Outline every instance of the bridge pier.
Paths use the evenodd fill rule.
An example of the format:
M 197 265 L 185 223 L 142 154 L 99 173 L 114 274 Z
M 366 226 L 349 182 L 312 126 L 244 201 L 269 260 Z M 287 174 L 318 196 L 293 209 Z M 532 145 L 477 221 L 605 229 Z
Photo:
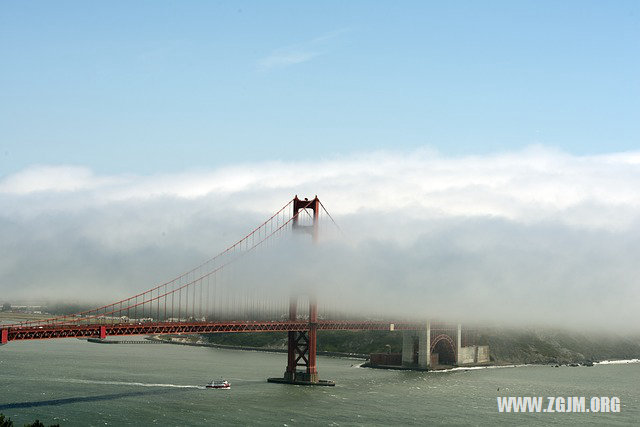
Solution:
M 409 366 L 415 364 L 414 360 L 414 356 L 417 351 L 414 331 L 403 331 L 402 360 L 402 366 Z
M 317 331 L 317 303 L 314 298 L 309 301 L 309 320 L 308 331 L 288 331 L 288 362 L 283 378 L 268 378 L 267 382 L 301 385 L 314 385 L 333 386 L 336 384 L 332 381 L 324 380 L 319 380 L 316 363 Z M 296 320 L 297 316 L 297 297 L 290 298 L 289 316 L 289 320 Z M 297 367 L 302 367 L 305 369 L 299 371 Z
M 461 341 L 462 327 L 460 323 L 457 324 L 456 343 L 456 363 L 457 365 L 461 365 L 463 364 L 462 357 L 462 350 L 461 352 L 462 346 Z
M 0 345 L 7 344 L 8 342 L 8 329 L 1 329 L 0 332 Z
M 424 329 L 408 331 L 403 331 L 402 365 L 406 367 L 414 367 L 426 370 L 431 367 L 430 325 L 428 321 Z

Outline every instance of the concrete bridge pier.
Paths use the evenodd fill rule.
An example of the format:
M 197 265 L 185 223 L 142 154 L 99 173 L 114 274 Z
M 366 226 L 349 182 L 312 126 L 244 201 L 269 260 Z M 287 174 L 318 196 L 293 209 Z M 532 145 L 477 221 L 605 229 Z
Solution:
M 423 329 L 408 331 L 403 331 L 402 365 L 406 367 L 416 367 L 420 369 L 428 369 L 431 367 L 430 324 L 428 321 Z
M 410 366 L 414 364 L 414 356 L 416 352 L 415 334 L 414 331 L 403 331 L 402 361 L 402 366 Z
M 457 324 L 456 345 L 456 364 L 459 366 L 463 364 L 462 351 L 461 335 L 462 331 L 462 327 L 460 323 Z

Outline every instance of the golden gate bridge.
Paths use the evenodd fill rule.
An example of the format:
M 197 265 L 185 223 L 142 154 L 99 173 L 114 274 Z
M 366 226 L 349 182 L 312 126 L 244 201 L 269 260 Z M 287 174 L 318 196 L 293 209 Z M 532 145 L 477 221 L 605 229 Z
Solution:
M 5 344 L 11 341 L 69 338 L 105 338 L 112 336 L 163 334 L 186 334 L 260 332 L 288 332 L 287 366 L 283 378 L 271 378 L 270 381 L 303 384 L 333 385 L 333 382 L 319 380 L 316 360 L 317 332 L 323 330 L 372 330 L 425 331 L 425 323 L 405 321 L 346 320 L 327 309 L 319 314 L 317 299 L 312 290 L 306 297 L 307 306 L 299 306 L 301 295 L 287 296 L 279 295 L 280 301 L 274 301 L 269 289 L 257 290 L 237 289 L 234 294 L 233 284 L 224 286 L 225 277 L 232 266 L 256 251 L 273 247 L 274 242 L 296 231 L 309 233 L 313 241 L 318 241 L 321 222 L 329 222 L 339 229 L 332 217 L 317 196 L 311 200 L 294 197 L 265 221 L 232 245 L 189 271 L 136 295 L 96 308 L 72 314 L 0 326 L 0 343 Z M 437 334 L 439 345 L 450 343 L 450 352 L 457 353 L 457 347 L 453 341 L 456 334 L 446 330 L 446 326 Z M 427 339 L 427 354 L 438 344 Z M 417 340 L 414 354 L 419 353 Z

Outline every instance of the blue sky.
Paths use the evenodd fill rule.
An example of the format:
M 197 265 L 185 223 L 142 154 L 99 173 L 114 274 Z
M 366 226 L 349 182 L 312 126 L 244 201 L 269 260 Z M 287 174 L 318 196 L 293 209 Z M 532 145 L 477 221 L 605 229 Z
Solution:
M 637 150 L 640 131 L 640 5 L 637 1 L 373 2 L 168 2 L 33 2 L 0 3 L 0 178 L 33 165 L 81 165 L 100 173 L 160 173 L 213 168 L 246 162 L 326 159 L 376 150 L 409 151 L 426 146 L 451 156 L 511 151 L 538 144 L 580 155 Z

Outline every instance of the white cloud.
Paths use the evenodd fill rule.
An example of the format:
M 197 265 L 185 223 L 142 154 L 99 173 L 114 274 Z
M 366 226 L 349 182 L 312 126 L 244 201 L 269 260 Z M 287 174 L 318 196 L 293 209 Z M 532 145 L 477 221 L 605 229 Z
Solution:
M 268 55 L 260 60 L 258 64 L 259 68 L 267 70 L 270 69 L 284 67 L 307 62 L 319 56 L 324 54 L 327 49 L 327 44 L 331 41 L 347 31 L 343 29 L 323 34 L 308 41 L 276 49 Z
M 294 50 L 294 51 L 287 49 L 279 49 L 261 60 L 259 64 L 261 68 L 268 69 L 279 67 L 284 67 L 309 61 L 321 54 L 319 52 Z
M 526 223 L 551 220 L 574 226 L 619 229 L 634 225 L 640 213 L 640 200 L 637 196 L 637 186 L 640 179 L 640 167 L 635 161 L 639 153 L 626 153 L 598 156 L 574 156 L 540 147 L 533 147 L 520 152 L 464 157 L 444 157 L 430 151 L 402 152 L 379 152 L 315 162 L 274 162 L 240 165 L 209 171 L 143 176 L 124 175 L 98 176 L 85 168 L 73 167 L 33 167 L 0 180 L 0 197 L 26 202 L 35 202 L 44 194 L 57 194 L 53 204 L 29 204 L 28 213 L 75 207 L 71 200 L 82 194 L 83 203 L 97 204 L 168 197 L 183 199 L 225 198 L 232 207 L 265 213 L 294 194 L 320 195 L 336 214 L 352 214 L 360 211 L 399 212 L 412 217 L 491 217 Z M 20 203 L 12 203 L 3 210 L 14 214 L 25 213 Z
M 122 182 L 122 177 L 97 177 L 92 171 L 87 168 L 74 166 L 34 166 L 25 170 L 7 177 L 0 181 L 0 193 L 23 194 L 52 191 L 59 192 L 86 190 L 95 189 L 103 186 Z

